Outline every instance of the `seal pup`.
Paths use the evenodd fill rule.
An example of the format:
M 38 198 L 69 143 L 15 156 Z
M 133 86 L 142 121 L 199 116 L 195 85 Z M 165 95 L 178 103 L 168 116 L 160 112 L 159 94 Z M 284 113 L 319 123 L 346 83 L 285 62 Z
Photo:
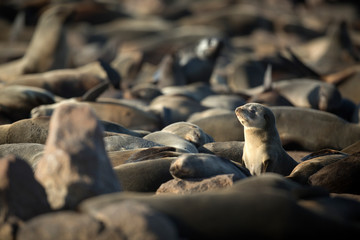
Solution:
M 235 109 L 235 113 L 239 121 L 244 127 L 244 135 L 245 141 L 242 160 L 243 159 L 245 165 L 253 175 L 258 175 L 264 172 L 274 172 L 287 176 L 297 164 L 286 152 L 283 148 L 281 142 L 275 123 L 275 116 L 269 108 L 257 103 L 249 103 Z

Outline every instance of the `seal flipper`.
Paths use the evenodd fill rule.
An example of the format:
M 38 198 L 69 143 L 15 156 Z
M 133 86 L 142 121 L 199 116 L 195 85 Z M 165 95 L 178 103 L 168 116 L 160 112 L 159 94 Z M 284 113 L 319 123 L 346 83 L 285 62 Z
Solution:
M 9 35 L 9 41 L 10 43 L 18 41 L 19 36 L 24 29 L 25 27 L 25 10 L 20 10 L 22 11 L 18 12 L 12 25 L 10 34 Z
M 98 59 L 99 63 L 106 73 L 108 77 L 108 79 L 112 86 L 116 89 L 120 89 L 121 77 L 121 76 L 115 69 L 110 66 L 110 64 L 105 61 L 101 59 Z
M 86 92 L 81 98 L 80 101 L 87 101 L 92 102 L 96 101 L 96 100 L 102 93 L 108 89 L 110 84 L 108 81 L 103 81 L 105 82 L 100 83 Z
M 268 64 L 264 75 L 263 88 L 264 86 L 264 92 L 272 91 L 273 90 L 272 81 L 272 65 L 270 64 Z
M 289 47 L 287 48 L 286 49 L 289 54 L 290 54 L 292 62 L 293 62 L 306 77 L 314 77 L 318 79 L 321 79 L 321 75 L 314 70 L 308 66 L 292 51 L 290 47 Z

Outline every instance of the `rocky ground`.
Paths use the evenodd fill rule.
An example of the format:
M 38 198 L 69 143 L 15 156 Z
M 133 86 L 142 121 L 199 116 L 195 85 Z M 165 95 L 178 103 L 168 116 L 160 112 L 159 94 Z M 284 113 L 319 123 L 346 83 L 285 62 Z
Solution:
M 325 239 L 353 238 L 360 234 L 360 128 L 359 124 L 360 82 L 360 30 L 359 5 L 351 1 L 221 0 L 173 1 L 155 0 L 133 1 L 91 1 L 9 0 L 0 3 L 0 239 L 24 240 L 41 239 L 254 239 L 304 239 L 310 236 Z M 250 102 L 257 102 L 269 107 L 276 119 L 276 125 L 283 147 L 298 164 L 287 176 L 265 170 L 254 177 L 243 159 L 244 129 L 234 113 L 236 108 Z

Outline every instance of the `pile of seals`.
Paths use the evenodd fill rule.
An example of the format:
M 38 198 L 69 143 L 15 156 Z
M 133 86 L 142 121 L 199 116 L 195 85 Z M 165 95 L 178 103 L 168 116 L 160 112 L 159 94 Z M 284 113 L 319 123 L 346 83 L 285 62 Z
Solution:
M 351 238 L 360 234 L 360 178 L 359 71 L 360 49 L 358 6 L 350 1 L 259 1 L 167 1 L 157 0 L 135 1 L 8 1 L 0 4 L 0 129 L 0 239 L 65 239 L 235 239 L 244 238 L 267 239 L 302 239 L 311 236 L 329 239 Z

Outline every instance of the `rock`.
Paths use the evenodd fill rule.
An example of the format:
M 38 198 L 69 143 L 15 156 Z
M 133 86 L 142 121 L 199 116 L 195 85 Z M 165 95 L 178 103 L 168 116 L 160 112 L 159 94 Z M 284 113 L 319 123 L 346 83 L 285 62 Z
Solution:
M 177 234 L 177 230 L 168 217 L 152 209 L 146 205 L 133 201 L 125 201 L 120 203 L 110 204 L 104 207 L 100 212 L 96 212 L 93 217 L 103 222 L 106 228 L 113 229 L 114 232 L 121 232 L 125 237 L 125 239 L 129 239 L 156 240 L 167 239 L 169 240 L 178 239 Z
M 39 162 L 35 174 L 37 178 L 45 188 L 48 196 L 49 203 L 53 209 L 68 208 L 74 208 L 81 200 L 93 196 L 122 190 L 112 169 L 110 161 L 106 154 L 102 135 L 103 131 L 102 127 L 95 114 L 87 104 L 76 104 L 66 103 L 56 109 L 51 119 L 50 123 L 49 136 L 46 143 L 43 157 Z
M 86 214 L 81 214 L 70 211 L 62 211 L 60 212 L 45 214 L 32 219 L 20 228 L 17 238 L 19 240 L 36 240 L 40 239 L 45 240 L 53 240 L 57 239 L 68 240 L 102 240 L 108 239 L 121 240 L 126 239 L 122 237 L 121 232 L 116 233 L 107 231 L 103 229 L 103 225 L 98 221 Z
M 0 159 L 0 210 L 1 212 L 0 225 L 8 220 L 9 217 L 14 216 L 22 220 L 26 220 L 43 213 L 50 211 L 50 207 L 46 197 L 46 192 L 39 182 L 37 182 L 30 166 L 23 160 L 11 155 L 9 155 Z
M 161 185 L 155 194 L 169 193 L 180 194 L 186 194 L 191 193 L 202 192 L 219 189 L 228 187 L 232 186 L 234 181 L 233 174 L 226 174 L 222 175 L 218 175 L 210 178 L 204 179 L 190 179 L 186 180 L 180 179 L 174 179 L 167 182 Z

